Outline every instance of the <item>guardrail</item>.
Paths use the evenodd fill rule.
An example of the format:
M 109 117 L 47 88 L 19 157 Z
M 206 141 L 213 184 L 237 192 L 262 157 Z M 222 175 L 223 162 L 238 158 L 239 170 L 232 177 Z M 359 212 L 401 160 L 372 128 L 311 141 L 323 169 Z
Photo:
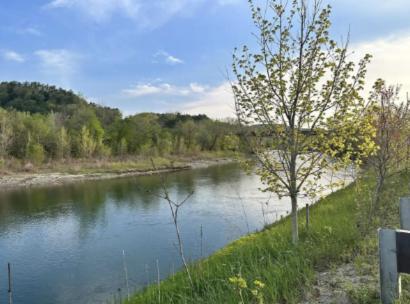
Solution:
M 379 229 L 379 246 L 380 268 L 380 278 L 381 298 L 382 304 L 393 304 L 396 300 L 400 298 L 401 290 L 401 285 L 400 274 L 403 273 L 410 274 L 410 198 L 400 198 L 400 229 Z

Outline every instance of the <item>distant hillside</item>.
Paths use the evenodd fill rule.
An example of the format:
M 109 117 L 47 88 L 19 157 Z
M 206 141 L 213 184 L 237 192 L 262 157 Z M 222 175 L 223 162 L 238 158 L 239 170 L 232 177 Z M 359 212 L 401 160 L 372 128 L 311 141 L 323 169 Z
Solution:
M 53 86 L 42 84 L 35 82 L 26 82 L 22 83 L 18 82 L 2 82 L 0 85 L 0 106 L 7 109 L 14 109 L 18 111 L 44 114 L 52 112 L 64 112 L 67 106 L 72 105 L 85 105 L 88 103 L 83 99 L 71 91 L 69 91 Z
M 194 155 L 204 151 L 237 151 L 241 148 L 236 126 L 230 123 L 211 120 L 205 115 L 190 115 L 178 113 L 140 113 L 124 118 L 119 109 L 89 103 L 82 97 L 72 92 L 53 86 L 36 83 L 2 82 L 0 86 L 0 170 L 3 159 L 17 159 L 28 160 L 36 164 L 41 164 L 53 159 L 89 158 L 115 156 L 157 156 Z
M 39 114 L 60 113 L 71 114 L 74 108 L 80 108 L 85 107 L 91 109 L 99 119 L 102 125 L 106 127 L 118 119 L 121 119 L 122 115 L 118 109 L 114 108 L 106 107 L 96 104 L 87 102 L 85 99 L 74 92 L 53 86 L 36 82 L 25 82 L 23 83 L 14 81 L 12 82 L 0 82 L 0 107 L 21 112 L 28 112 L 32 114 L 39 113 Z M 173 113 L 157 114 L 151 113 L 158 117 L 159 122 L 162 127 L 173 128 L 179 123 L 191 120 L 198 122 L 210 119 L 205 115 L 190 115 L 178 113 Z M 148 113 L 135 114 L 138 115 L 143 115 Z
M 0 107 L 7 109 L 12 109 L 23 112 L 46 114 L 53 112 L 56 113 L 65 113 L 70 112 L 73 106 L 83 106 L 92 108 L 104 126 L 112 122 L 121 115 L 118 109 L 108 107 L 104 107 L 96 104 L 87 102 L 85 99 L 74 92 L 53 86 L 36 82 L 14 82 L 0 82 Z M 157 114 L 151 113 L 157 115 L 161 126 L 169 128 L 174 128 L 177 123 L 192 120 L 196 122 L 210 119 L 205 115 L 190 115 L 178 113 L 173 113 Z

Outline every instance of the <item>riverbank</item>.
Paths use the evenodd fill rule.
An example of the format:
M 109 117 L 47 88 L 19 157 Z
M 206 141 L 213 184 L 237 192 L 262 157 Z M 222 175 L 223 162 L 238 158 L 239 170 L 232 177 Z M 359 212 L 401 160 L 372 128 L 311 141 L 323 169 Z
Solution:
M 239 239 L 208 258 L 191 265 L 193 284 L 192 288 L 186 274 L 182 271 L 168 278 L 159 285 L 149 286 L 133 297 L 130 303 L 304 303 L 378 303 L 377 284 L 377 240 L 375 230 L 364 235 L 359 231 L 358 204 L 367 204 L 369 199 L 362 191 L 372 189 L 374 182 L 370 177 L 361 181 L 360 188 L 353 184 L 326 197 L 311 208 L 311 224 L 308 230 L 305 225 L 304 210 L 300 210 L 300 243 L 295 247 L 291 242 L 290 219 L 286 218 L 257 233 Z M 403 174 L 389 178 L 385 187 L 389 194 L 389 212 L 390 226 L 398 228 L 398 198 L 409 194 L 410 174 Z
M 233 154 L 212 154 L 208 153 L 194 156 L 174 157 L 165 158 L 161 157 L 154 157 L 153 159 L 157 170 L 153 170 L 150 158 L 133 158 L 114 160 L 73 160 L 61 162 L 51 162 L 41 166 L 35 167 L 31 165 L 21 166 L 17 169 L 12 167 L 5 168 L 0 171 L 0 189 L 12 189 L 29 187 L 50 186 L 60 185 L 88 180 L 99 180 L 135 176 L 139 176 L 173 172 L 194 169 L 204 168 L 214 165 L 219 165 L 234 162 L 236 158 Z

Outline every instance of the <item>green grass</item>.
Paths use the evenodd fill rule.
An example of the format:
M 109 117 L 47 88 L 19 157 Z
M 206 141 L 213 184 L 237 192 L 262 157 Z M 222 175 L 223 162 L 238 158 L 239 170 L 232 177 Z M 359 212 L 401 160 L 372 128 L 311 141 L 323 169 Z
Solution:
M 350 287 L 346 290 L 350 296 L 353 304 L 376 304 L 380 303 L 379 296 L 379 268 L 378 241 L 376 229 L 380 227 L 396 229 L 400 228 L 399 217 L 399 197 L 408 196 L 410 192 L 410 173 L 403 172 L 388 179 L 381 194 L 382 207 L 380 211 L 380 215 L 373 220 L 373 226 L 368 234 L 364 236 L 360 239 L 352 260 L 357 274 L 363 278 L 367 278 L 363 284 L 356 284 Z M 410 304 L 410 276 L 406 275 L 402 275 L 402 292 L 401 299 L 396 303 L 406 304 Z
M 311 225 L 308 232 L 304 226 L 304 211 L 300 211 L 300 243 L 296 246 L 291 244 L 290 218 L 286 218 L 262 231 L 242 238 L 228 245 L 208 258 L 190 265 L 193 279 L 193 287 L 190 287 L 186 274 L 182 271 L 160 283 L 160 292 L 157 285 L 147 287 L 132 298 L 131 303 L 242 303 L 238 290 L 229 282 L 229 278 L 239 274 L 251 287 L 254 280 L 262 281 L 266 285 L 262 290 L 265 303 L 296 303 L 311 286 L 315 278 L 315 271 L 328 268 L 332 265 L 352 260 L 359 250 L 363 250 L 363 240 L 356 223 L 357 199 L 359 195 L 356 188 L 353 184 L 328 196 L 311 208 Z M 399 196 L 407 193 L 408 175 L 403 174 L 389 180 L 388 187 L 393 192 L 392 201 L 397 202 Z M 245 303 L 257 303 L 249 287 L 241 291 Z M 366 291 L 351 291 L 359 298 L 367 296 Z M 374 181 L 369 178 L 363 181 L 362 185 L 371 186 Z M 370 249 L 374 254 L 374 247 Z M 361 303 L 360 299 L 356 303 Z

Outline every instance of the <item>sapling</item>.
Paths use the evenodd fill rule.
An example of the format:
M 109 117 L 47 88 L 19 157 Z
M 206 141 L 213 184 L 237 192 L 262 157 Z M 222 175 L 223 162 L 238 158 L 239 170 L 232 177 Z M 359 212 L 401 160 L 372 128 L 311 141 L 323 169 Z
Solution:
M 256 7 L 253 0 L 249 0 L 252 16 L 256 29 L 256 51 L 246 46 L 234 53 L 232 68 L 235 78 L 232 82 L 237 119 L 242 128 L 244 141 L 257 160 L 257 172 L 266 186 L 266 190 L 276 194 L 280 197 L 289 197 L 291 202 L 292 230 L 292 239 L 295 244 L 298 240 L 298 203 L 301 196 L 314 196 L 324 190 L 320 181 L 323 174 L 331 170 L 338 170 L 352 163 L 360 165 L 362 159 L 374 151 L 373 135 L 374 131 L 366 102 L 361 96 L 370 55 L 366 55 L 357 65 L 348 59 L 348 39 L 339 45 L 330 36 L 330 6 L 322 7 L 320 0 L 296 0 L 292 1 L 268 0 L 265 8 Z
M 187 274 L 191 286 L 193 286 L 193 283 L 189 268 L 185 257 L 183 244 L 181 235 L 179 227 L 178 217 L 180 208 L 190 199 L 194 192 L 189 193 L 182 201 L 176 201 L 171 198 L 168 190 L 166 186 L 166 181 L 164 176 L 160 173 L 159 173 L 161 180 L 161 186 L 163 194 L 159 196 L 167 202 L 171 212 L 173 223 L 176 233 L 178 245 L 178 251 L 183 264 Z M 154 171 L 158 171 L 152 158 L 151 160 L 152 166 Z

